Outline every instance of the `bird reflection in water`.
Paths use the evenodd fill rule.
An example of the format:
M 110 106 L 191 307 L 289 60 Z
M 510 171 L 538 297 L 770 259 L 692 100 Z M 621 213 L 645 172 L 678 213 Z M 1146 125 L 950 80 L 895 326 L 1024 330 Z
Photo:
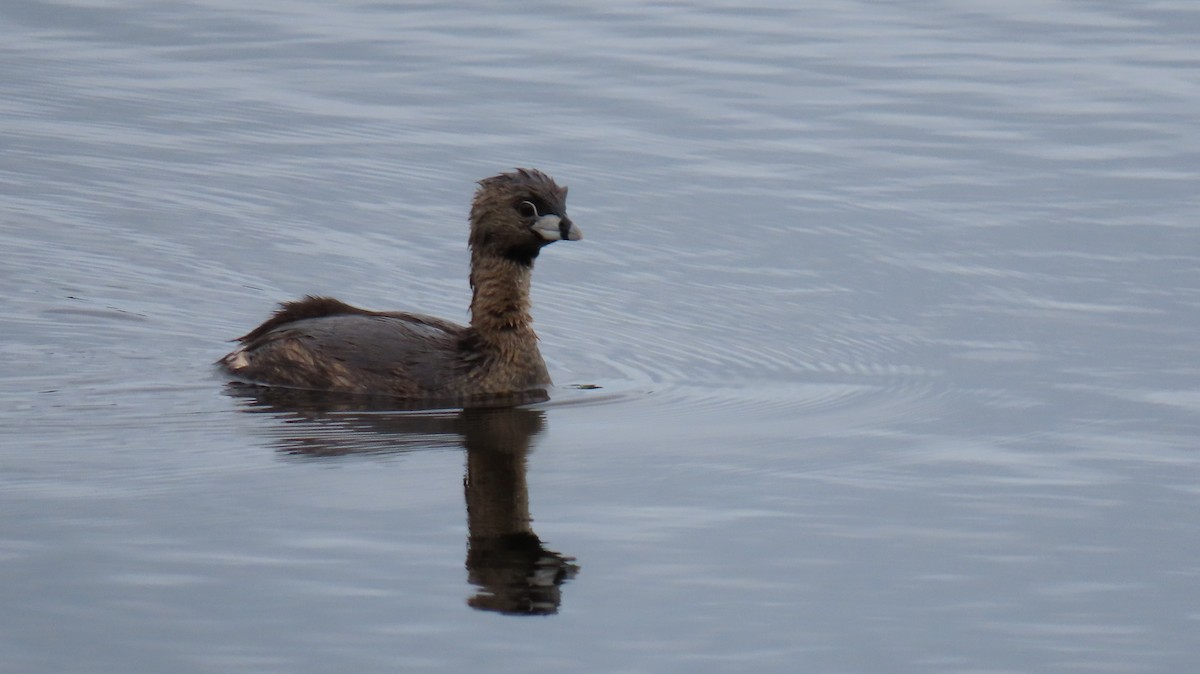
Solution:
M 397 408 L 395 399 L 380 399 L 336 393 L 300 391 L 230 383 L 226 391 L 244 402 L 244 411 L 272 414 L 284 422 L 275 444 L 280 452 L 295 457 L 322 457 L 401 452 L 440 447 L 465 447 L 468 456 L 464 484 L 469 535 L 466 562 L 468 580 L 478 588 L 467 604 L 477 609 L 512 615 L 547 615 L 556 613 L 561 602 L 561 585 L 579 572 L 573 558 L 547 549 L 532 529 L 526 477 L 527 457 L 533 439 L 543 430 L 543 411 L 516 407 L 480 407 L 451 410 L 405 411 Z

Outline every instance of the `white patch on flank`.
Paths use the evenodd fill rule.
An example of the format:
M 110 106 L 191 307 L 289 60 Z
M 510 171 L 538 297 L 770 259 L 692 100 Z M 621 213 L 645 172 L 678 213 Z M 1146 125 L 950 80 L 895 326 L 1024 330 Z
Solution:
M 233 370 L 242 369 L 249 366 L 249 359 L 243 349 L 239 348 L 225 357 L 225 362 L 226 366 Z

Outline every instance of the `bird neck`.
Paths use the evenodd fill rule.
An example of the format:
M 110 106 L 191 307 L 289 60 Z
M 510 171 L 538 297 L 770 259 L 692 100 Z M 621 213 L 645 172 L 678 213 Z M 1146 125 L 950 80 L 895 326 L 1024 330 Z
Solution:
M 530 307 L 531 266 L 499 256 L 472 251 L 471 275 L 470 279 L 473 290 L 471 305 L 471 325 L 480 336 L 490 341 L 513 339 L 528 340 L 533 333 Z

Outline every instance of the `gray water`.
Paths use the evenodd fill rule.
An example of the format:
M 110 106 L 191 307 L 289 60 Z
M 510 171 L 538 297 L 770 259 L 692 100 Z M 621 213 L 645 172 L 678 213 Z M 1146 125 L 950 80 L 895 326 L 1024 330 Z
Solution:
M 1036 672 L 1191 672 L 1200 667 L 1200 189 L 1200 10 L 1193 2 L 741 3 L 406 4 L 204 0 L 166 3 L 5 1 L 0 7 L 0 429 L 0 671 L 7 672 Z M 210 365 L 279 301 L 319 292 L 370 308 L 414 310 L 466 321 L 465 216 L 474 181 L 515 166 L 537 166 L 571 187 L 569 209 L 587 239 L 546 249 L 535 272 L 535 320 L 557 388 L 550 402 L 512 411 L 403 413 L 243 395 L 226 387 Z

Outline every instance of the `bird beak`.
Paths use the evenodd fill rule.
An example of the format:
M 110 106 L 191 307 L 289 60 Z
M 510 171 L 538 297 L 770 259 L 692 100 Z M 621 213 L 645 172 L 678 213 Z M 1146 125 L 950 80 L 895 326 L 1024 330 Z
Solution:
M 531 228 L 548 241 L 568 240 L 577 241 L 583 238 L 581 230 L 569 218 L 551 214 L 547 214 L 537 218 Z

